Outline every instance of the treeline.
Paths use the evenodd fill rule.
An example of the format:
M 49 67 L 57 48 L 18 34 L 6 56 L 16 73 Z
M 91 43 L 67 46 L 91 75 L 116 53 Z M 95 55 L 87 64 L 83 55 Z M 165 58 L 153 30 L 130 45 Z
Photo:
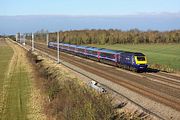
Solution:
M 60 36 L 60 41 L 66 43 L 75 44 L 79 45 L 77 44 L 127 44 L 129 43 L 134 44 L 138 44 L 145 43 L 143 44 L 150 43 L 180 43 L 180 30 L 167 31 L 163 32 L 148 30 L 150 31 L 141 31 L 137 29 L 133 29 L 128 31 L 116 30 L 111 29 L 107 30 L 97 30 L 93 29 L 91 30 L 81 30 L 63 31 L 59 32 Z M 47 31 L 43 30 L 42 30 L 35 33 L 35 41 L 41 41 L 45 42 L 46 40 Z M 57 32 L 52 32 L 54 33 L 49 33 L 49 40 L 52 41 L 57 41 Z M 31 33 L 26 33 L 26 39 L 31 39 Z M 8 36 L 10 37 L 14 40 L 15 40 L 15 36 Z
M 180 43 L 180 30 L 169 31 L 165 32 L 153 31 L 140 31 L 137 29 L 130 30 L 128 31 L 115 30 L 109 29 L 111 30 L 77 30 L 60 32 L 60 41 L 67 43 L 76 44 L 124 44 L 131 43 L 135 44 L 144 43 Z M 57 33 L 50 33 L 50 40 L 55 41 L 57 40 Z M 42 35 L 40 35 L 38 36 L 42 38 Z

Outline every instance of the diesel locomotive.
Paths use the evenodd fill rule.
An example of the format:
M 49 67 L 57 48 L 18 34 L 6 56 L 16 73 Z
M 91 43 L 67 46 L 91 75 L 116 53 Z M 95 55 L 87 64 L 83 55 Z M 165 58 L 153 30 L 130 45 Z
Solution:
M 102 48 L 93 47 L 87 46 L 74 45 L 70 44 L 59 43 L 59 48 L 60 51 L 68 53 L 86 58 L 98 61 L 104 63 L 112 65 L 126 69 L 133 71 L 140 72 L 138 71 L 144 72 L 146 71 L 148 66 L 147 64 L 147 60 L 146 56 L 142 53 L 138 52 L 132 52 L 117 50 L 113 50 Z M 57 42 L 49 42 L 48 45 L 48 47 L 53 49 L 57 49 Z

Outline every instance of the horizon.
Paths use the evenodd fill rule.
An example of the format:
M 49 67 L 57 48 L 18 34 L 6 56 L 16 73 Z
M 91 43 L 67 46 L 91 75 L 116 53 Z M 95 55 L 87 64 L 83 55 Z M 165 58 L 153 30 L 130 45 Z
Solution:
M 9 16 L 0 16 L 0 33 L 1 35 L 8 34 L 16 34 L 17 32 L 26 33 L 30 33 L 39 31 L 43 29 L 51 32 L 62 31 L 74 30 L 95 29 L 117 29 L 125 31 L 133 29 L 137 29 L 141 31 L 153 30 L 158 31 L 167 31 L 176 30 L 180 29 L 180 24 L 179 20 L 180 18 L 180 14 L 176 13 L 178 14 L 169 14 L 143 15 L 132 15 L 110 16 L 81 16 L 59 15 L 31 15 Z
M 112 14 L 114 15 L 109 14 L 99 15 L 93 14 L 95 15 L 91 15 L 85 14 L 87 15 L 82 14 L 81 16 L 81 14 L 77 15 L 69 14 L 25 14 L 9 15 L 0 15 L 1 16 L 13 17 L 20 16 L 63 16 L 78 17 L 113 17 L 128 16 L 138 16 L 136 15 L 141 16 L 139 15 L 143 16 L 146 15 L 144 16 L 151 15 L 175 15 L 180 16 L 180 11 L 176 12 L 142 12 L 138 13 L 124 14 L 114 14 L 116 15 Z

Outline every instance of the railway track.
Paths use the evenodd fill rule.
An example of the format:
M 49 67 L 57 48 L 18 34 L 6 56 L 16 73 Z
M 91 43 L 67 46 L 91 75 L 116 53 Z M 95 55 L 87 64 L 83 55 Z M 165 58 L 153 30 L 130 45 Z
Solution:
M 155 73 L 134 73 L 126 70 L 120 69 L 116 67 L 105 65 L 101 63 L 82 58 L 72 55 L 64 53 L 61 52 L 60 55 L 61 59 L 81 69 L 105 79 L 124 87 L 127 88 L 152 100 L 170 107 L 173 109 L 170 113 L 167 110 L 169 116 L 170 115 L 175 112 L 175 114 L 173 115 L 178 115 L 180 111 L 180 98 L 179 92 L 180 94 L 179 84 L 180 76 L 178 75 L 173 75 L 166 73 L 161 72 Z M 135 102 L 122 94 L 110 88 L 110 90 L 111 90 L 120 95 L 121 95 L 128 100 L 141 108 L 148 113 L 152 115 L 157 117 L 159 119 L 171 119 L 171 117 L 166 116 L 162 115 L 162 113 L 157 113 L 156 114 L 157 110 L 154 111 L 150 110 L 152 108 L 147 108 L 143 106 L 137 102 Z M 34 46 L 45 53 L 45 54 L 54 59 L 56 58 L 56 50 L 51 49 L 47 48 L 47 45 L 43 44 L 37 44 Z M 160 110 L 164 111 L 164 108 Z M 179 117 L 176 118 L 179 119 Z
M 180 111 L 180 99 L 179 90 L 180 92 L 179 85 L 180 76 L 176 75 L 172 75 L 167 73 L 160 72 L 156 73 L 135 73 L 121 69 L 112 66 L 108 66 L 101 63 L 82 58 L 72 55 L 64 53 L 63 54 L 62 51 L 60 56 L 63 61 L 67 61 L 69 63 L 85 70 L 96 75 L 106 79 L 113 82 L 117 84 L 125 87 L 140 94 L 160 103 L 162 103 L 178 111 Z M 56 50 L 51 49 L 47 48 L 47 45 L 43 44 L 35 44 L 35 47 L 44 52 L 50 55 L 50 57 L 53 56 L 56 58 Z M 164 119 L 161 117 L 157 114 L 148 110 L 142 106 L 135 102 L 136 105 L 139 106 L 146 111 L 147 111 L 161 119 Z M 134 103 L 131 99 L 127 99 L 129 100 Z M 142 82 L 138 83 L 140 82 L 138 81 L 144 81 Z
M 162 76 L 157 75 L 155 74 L 147 73 L 142 75 L 145 77 L 147 77 L 147 79 L 150 79 L 154 81 L 160 82 L 162 84 L 172 87 L 179 89 L 180 89 L 180 81 L 175 79 L 171 79 L 166 77 L 166 78 Z
M 176 76 L 170 75 L 170 78 L 167 74 L 161 73 L 143 73 L 139 74 L 126 71 L 120 69 L 112 66 L 103 65 L 103 64 L 88 60 L 64 53 L 61 52 L 61 59 L 74 65 L 94 74 L 118 84 L 143 95 L 158 102 L 162 103 L 175 109 L 179 111 L 180 111 L 180 80 L 178 76 Z M 47 46 L 40 44 L 36 44 L 35 47 L 45 52 L 54 56 L 56 56 L 56 51 L 52 49 L 47 48 Z

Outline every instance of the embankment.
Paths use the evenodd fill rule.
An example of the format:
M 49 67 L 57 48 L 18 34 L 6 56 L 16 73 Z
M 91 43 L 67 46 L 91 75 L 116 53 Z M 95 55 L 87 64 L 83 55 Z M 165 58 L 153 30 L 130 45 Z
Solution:
M 132 119 L 136 119 L 140 117 L 135 114 L 136 113 L 129 113 L 125 111 L 121 110 L 118 112 L 120 108 L 117 109 L 113 107 L 112 103 L 112 99 L 113 99 L 109 94 L 105 94 L 99 93 L 95 91 L 90 88 L 84 83 L 72 75 L 65 67 L 39 55 L 36 53 L 28 53 L 29 57 L 34 65 L 36 70 L 39 72 L 39 76 L 43 77 L 45 79 L 38 79 L 37 82 L 38 83 L 41 90 L 46 94 L 47 98 L 47 100 L 44 106 L 44 111 L 48 116 L 50 119 L 75 120 L 77 119 L 82 120 L 86 119 L 87 120 L 106 120 L 127 119 L 131 118 Z

